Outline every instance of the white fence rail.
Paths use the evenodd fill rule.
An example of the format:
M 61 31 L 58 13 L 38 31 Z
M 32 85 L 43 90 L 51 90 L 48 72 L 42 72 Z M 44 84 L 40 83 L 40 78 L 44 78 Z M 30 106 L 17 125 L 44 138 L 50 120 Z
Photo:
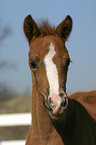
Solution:
M 25 140 L 17 140 L 19 141 L 15 140 L 10 140 L 12 141 L 2 141 L 1 140 L 0 145 L 25 145 Z
M 29 113 L 18 113 L 14 114 L 4 114 L 0 115 L 0 127 L 9 126 L 17 126 L 30 125 L 31 123 L 31 114 Z
M 0 117 L 0 127 L 4 127 L 17 126 L 23 126 L 26 125 L 24 126 L 29 125 L 31 124 L 31 113 L 17 113 L 15 114 L 1 114 Z M 0 145 L 25 145 L 25 140 L 11 140 L 9 141 L 0 141 Z

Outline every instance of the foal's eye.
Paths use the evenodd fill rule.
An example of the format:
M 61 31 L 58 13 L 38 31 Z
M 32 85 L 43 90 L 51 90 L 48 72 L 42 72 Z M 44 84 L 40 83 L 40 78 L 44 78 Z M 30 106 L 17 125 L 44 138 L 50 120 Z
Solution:
M 37 64 L 33 61 L 30 62 L 31 68 L 35 69 L 37 66 Z
M 70 59 L 67 59 L 66 62 L 66 66 L 69 66 L 70 64 Z
M 70 62 L 72 62 L 69 57 L 67 60 L 66 58 L 65 65 L 67 68 L 70 64 Z

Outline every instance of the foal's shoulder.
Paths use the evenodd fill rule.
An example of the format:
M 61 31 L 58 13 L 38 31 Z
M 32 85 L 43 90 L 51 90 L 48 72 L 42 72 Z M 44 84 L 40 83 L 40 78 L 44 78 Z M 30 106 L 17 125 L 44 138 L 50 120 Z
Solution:
M 76 100 L 82 104 L 86 109 L 94 120 L 96 121 L 96 90 L 88 92 L 77 92 L 73 94 L 69 95 L 69 98 L 71 98 Z

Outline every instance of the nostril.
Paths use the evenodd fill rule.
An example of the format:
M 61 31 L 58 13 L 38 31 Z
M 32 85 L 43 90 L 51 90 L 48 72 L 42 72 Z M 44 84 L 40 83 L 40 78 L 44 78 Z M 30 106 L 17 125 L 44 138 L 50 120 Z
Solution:
M 62 98 L 64 95 L 64 93 L 61 93 L 58 95 Z
M 49 104 L 53 103 L 52 102 L 51 98 L 49 98 Z
M 65 97 L 64 108 L 66 106 L 67 102 L 66 101 L 66 97 Z
M 67 98 L 65 97 L 61 105 L 61 106 L 66 107 L 67 103 Z

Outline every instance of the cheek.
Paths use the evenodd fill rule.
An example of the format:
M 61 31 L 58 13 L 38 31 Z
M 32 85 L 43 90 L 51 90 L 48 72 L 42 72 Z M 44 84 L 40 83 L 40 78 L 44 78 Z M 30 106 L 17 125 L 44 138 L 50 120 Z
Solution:
M 58 71 L 59 83 L 60 89 L 64 86 L 66 85 L 67 74 L 67 70 L 63 68 L 65 67 L 61 66 L 59 68 L 58 66 Z
M 47 79 L 46 72 L 44 68 L 40 68 L 36 73 L 38 83 L 38 87 L 42 90 L 44 91 L 48 88 L 49 88 L 48 80 Z

